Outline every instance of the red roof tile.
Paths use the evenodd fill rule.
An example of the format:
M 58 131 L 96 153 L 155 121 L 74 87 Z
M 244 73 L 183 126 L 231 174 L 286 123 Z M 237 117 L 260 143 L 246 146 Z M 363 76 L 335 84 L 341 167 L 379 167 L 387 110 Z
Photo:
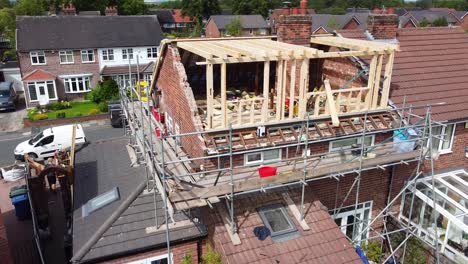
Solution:
M 390 98 L 400 108 L 406 95 L 406 106 L 412 105 L 417 106 L 429 104 L 445 103 L 446 104 L 432 107 L 433 119 L 440 121 L 468 120 L 468 65 L 468 35 L 460 28 L 453 28 L 441 27 L 439 28 L 402 28 L 398 30 L 397 37 L 400 42 L 401 52 L 397 52 L 394 64 Z M 341 30 L 339 33 L 344 37 L 357 38 L 366 38 L 363 32 Z M 424 114 L 425 109 L 417 109 L 416 114 Z
M 228 264 L 255 263 L 352 263 L 359 260 L 355 250 L 338 228 L 334 221 L 328 213 L 322 209 L 323 205 L 310 194 L 306 194 L 305 201 L 306 212 L 305 219 L 311 230 L 304 231 L 286 206 L 289 216 L 296 226 L 300 236 L 281 243 L 274 242 L 270 236 L 261 242 L 253 233 L 255 227 L 264 225 L 256 210 L 261 207 L 273 204 L 285 204 L 280 192 L 269 192 L 268 195 L 256 195 L 254 200 L 250 195 L 236 200 L 234 205 L 238 227 L 238 233 L 241 241 L 240 245 L 234 246 L 228 235 L 229 230 L 225 226 L 221 219 L 220 213 L 215 210 L 207 212 L 205 221 L 211 229 L 209 234 L 216 250 L 222 253 L 224 262 Z M 300 204 L 300 190 L 287 190 L 296 205 Z
M 173 16 L 175 23 L 191 23 L 194 21 L 188 16 L 183 16 L 182 14 L 182 10 L 180 9 L 173 9 Z
M 56 76 L 49 73 L 45 71 L 36 69 L 30 73 L 24 76 L 22 80 L 25 81 L 38 81 L 51 80 L 55 80 L 56 78 Z

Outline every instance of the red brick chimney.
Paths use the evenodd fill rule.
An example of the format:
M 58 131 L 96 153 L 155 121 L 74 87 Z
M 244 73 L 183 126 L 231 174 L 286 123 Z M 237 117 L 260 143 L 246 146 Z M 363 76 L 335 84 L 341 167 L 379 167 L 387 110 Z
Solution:
M 293 44 L 306 46 L 310 47 L 310 40 L 312 32 L 312 16 L 308 15 L 281 15 L 278 20 L 277 37 L 278 41 Z
M 368 30 L 372 35 L 376 39 L 395 39 L 396 37 L 399 21 L 397 15 L 393 14 L 374 14 L 369 14 L 368 21 Z
M 308 2 L 307 0 L 301 0 L 300 3 L 300 14 L 305 15 L 307 14 L 307 10 Z
M 69 16 L 76 16 L 76 9 L 73 4 L 69 3 L 71 4 L 63 4 L 62 7 L 62 15 Z
M 106 6 L 105 12 L 105 16 L 118 16 L 118 11 L 116 6 L 108 6 L 107 8 Z

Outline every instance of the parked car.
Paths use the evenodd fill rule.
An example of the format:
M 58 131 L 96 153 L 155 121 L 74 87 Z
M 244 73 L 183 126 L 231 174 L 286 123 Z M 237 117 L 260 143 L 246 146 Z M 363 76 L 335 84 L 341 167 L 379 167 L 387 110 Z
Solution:
M 110 118 L 111 126 L 115 128 L 120 128 L 123 126 L 125 117 L 123 116 L 121 102 L 119 101 L 113 101 L 108 103 L 110 115 Z
M 73 125 L 65 125 L 56 127 L 48 128 L 37 134 L 29 140 L 22 142 L 15 148 L 14 153 L 15 159 L 20 160 L 24 160 L 24 155 L 27 154 L 35 159 L 41 160 L 48 157 L 52 157 L 57 150 L 71 147 L 72 143 L 72 137 Z M 86 138 L 83 129 L 81 125 L 76 125 L 75 144 L 77 145 L 86 143 Z
M 13 86 L 13 82 L 0 82 L 0 111 L 8 110 L 15 111 L 18 101 L 18 96 Z

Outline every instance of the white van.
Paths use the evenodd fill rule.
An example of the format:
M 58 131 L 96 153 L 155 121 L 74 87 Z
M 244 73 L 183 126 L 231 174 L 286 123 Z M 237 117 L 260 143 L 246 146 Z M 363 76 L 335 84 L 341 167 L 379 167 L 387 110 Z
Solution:
M 53 156 L 56 151 L 60 149 L 65 148 L 71 147 L 72 141 L 73 125 L 65 125 L 63 126 L 48 128 L 39 133 L 29 140 L 21 143 L 15 148 L 14 153 L 15 159 L 20 160 L 24 160 L 24 155 L 27 154 L 33 158 L 41 160 L 42 159 Z M 76 144 L 82 144 L 86 142 L 85 135 L 81 125 L 76 125 Z

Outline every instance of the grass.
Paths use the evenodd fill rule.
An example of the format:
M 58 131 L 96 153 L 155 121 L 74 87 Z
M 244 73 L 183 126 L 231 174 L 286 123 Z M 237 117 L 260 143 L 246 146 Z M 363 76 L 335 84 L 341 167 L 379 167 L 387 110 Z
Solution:
M 93 109 L 99 109 L 97 104 L 93 102 L 86 101 L 86 102 L 70 102 L 71 108 L 66 109 L 62 110 L 50 110 L 45 113 L 46 114 L 48 118 L 46 119 L 50 120 L 53 119 L 57 119 L 57 113 L 60 112 L 64 112 L 66 118 L 80 116 L 85 116 L 90 115 L 90 111 Z M 31 115 L 28 115 L 30 119 L 31 119 Z M 97 110 L 98 112 L 99 114 L 99 110 Z

